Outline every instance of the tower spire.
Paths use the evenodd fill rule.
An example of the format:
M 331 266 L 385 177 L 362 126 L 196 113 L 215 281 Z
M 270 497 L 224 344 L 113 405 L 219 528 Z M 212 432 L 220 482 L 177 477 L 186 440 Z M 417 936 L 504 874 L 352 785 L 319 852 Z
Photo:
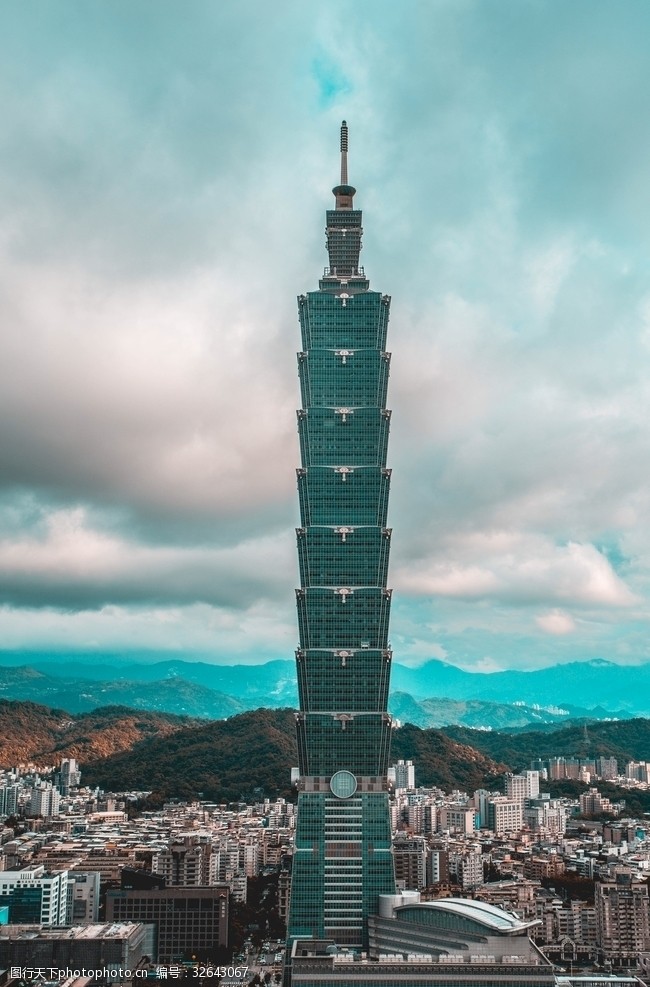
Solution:
M 348 184 L 348 164 L 347 160 L 348 148 L 348 128 L 347 123 L 344 119 L 341 124 L 340 137 L 341 169 L 341 184 L 333 189 L 336 200 L 336 210 L 349 210 L 353 209 L 353 199 L 356 189 Z
M 341 166 L 341 185 L 348 185 L 348 180 L 347 158 L 348 146 L 348 129 L 346 121 L 342 121 L 340 136 Z

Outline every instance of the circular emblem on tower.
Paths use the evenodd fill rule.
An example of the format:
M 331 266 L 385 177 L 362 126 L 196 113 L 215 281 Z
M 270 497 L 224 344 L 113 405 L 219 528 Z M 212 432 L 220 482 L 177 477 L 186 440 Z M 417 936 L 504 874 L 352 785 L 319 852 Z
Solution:
M 355 794 L 357 787 L 357 781 L 354 774 L 346 770 L 340 770 L 333 775 L 330 781 L 330 788 L 333 794 L 338 798 L 343 799 L 348 798 Z

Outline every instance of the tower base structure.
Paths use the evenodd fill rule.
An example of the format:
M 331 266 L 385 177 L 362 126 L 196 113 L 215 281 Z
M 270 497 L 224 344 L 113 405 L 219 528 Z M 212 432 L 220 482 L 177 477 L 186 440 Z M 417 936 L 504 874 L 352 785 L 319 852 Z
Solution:
M 330 940 L 316 938 L 297 940 L 293 943 L 290 959 L 292 987 L 373 987 L 383 984 L 392 987 L 491 987 L 497 984 L 512 987 L 555 987 L 554 967 L 529 938 L 529 929 L 537 922 L 524 922 L 511 914 L 482 902 L 453 898 L 421 903 L 418 892 L 406 892 L 400 895 L 380 896 L 378 914 L 369 918 L 370 950 L 359 953 L 340 948 Z
M 330 792 L 301 793 L 298 800 L 298 819 L 292 872 L 291 937 L 325 939 L 360 951 L 368 949 L 368 921 L 380 895 L 393 893 L 394 879 L 388 797 L 385 793 L 358 790 L 343 800 Z M 335 785 L 351 784 L 347 773 L 340 772 L 329 781 Z M 377 779 L 367 779 L 367 787 L 381 784 Z M 327 779 L 315 780 L 317 786 L 329 784 Z

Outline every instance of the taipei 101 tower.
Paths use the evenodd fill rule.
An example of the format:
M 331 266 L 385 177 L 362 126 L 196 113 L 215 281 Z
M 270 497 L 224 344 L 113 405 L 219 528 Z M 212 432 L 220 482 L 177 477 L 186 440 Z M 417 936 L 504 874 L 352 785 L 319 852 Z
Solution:
M 386 588 L 391 532 L 386 526 L 390 475 L 385 465 L 391 412 L 385 409 L 390 360 L 386 345 L 390 298 L 371 289 L 359 262 L 363 217 L 353 204 L 355 189 L 347 183 L 348 128 L 344 121 L 341 128 L 341 183 L 333 189 L 336 206 L 325 216 L 329 262 L 317 290 L 298 297 L 302 345 L 298 360 L 302 406 L 298 413 L 301 461 L 298 477 L 301 525 L 297 532 L 300 579 L 297 601 L 300 646 L 296 654 L 300 709 L 297 715 L 299 798 L 288 929 L 288 938 L 330 939 L 338 944 L 366 950 L 368 942 L 367 916 L 377 913 L 378 895 L 395 893 L 387 778 L 391 725 L 387 709 L 391 655 L 387 641 L 391 592 Z

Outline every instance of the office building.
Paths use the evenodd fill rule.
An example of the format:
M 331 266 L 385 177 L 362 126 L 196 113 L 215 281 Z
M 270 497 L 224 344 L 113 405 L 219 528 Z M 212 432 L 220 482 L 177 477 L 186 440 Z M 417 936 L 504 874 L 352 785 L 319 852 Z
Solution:
M 77 788 L 80 784 L 81 780 L 81 773 L 77 762 L 75 758 L 66 758 L 62 760 L 60 768 L 55 777 L 56 786 L 61 796 L 66 797 L 70 795 L 71 789 Z
M 50 968 L 103 970 L 104 974 L 101 982 L 113 984 L 132 983 L 120 977 L 120 971 L 133 971 L 142 966 L 146 953 L 146 927 L 139 924 L 99 924 L 95 925 L 58 929 L 36 929 L 0 926 L 0 969 L 14 966 L 44 971 L 33 979 L 42 983 L 49 978 Z M 63 976 L 62 980 L 71 982 L 72 978 Z
M 535 770 L 529 770 L 518 774 L 507 773 L 505 777 L 505 792 L 507 796 L 523 803 L 526 799 L 535 798 L 539 795 L 539 772 Z
M 415 788 L 415 768 L 413 762 L 410 760 L 405 761 L 400 759 L 389 771 L 389 778 L 391 775 L 391 771 L 394 772 L 394 786 L 396 790 L 407 790 Z
M 365 949 L 367 943 L 367 919 L 377 910 L 379 896 L 395 891 L 387 778 L 391 724 L 387 706 L 391 653 L 387 642 L 391 592 L 386 586 L 391 530 L 386 526 L 390 472 L 386 467 L 390 413 L 386 408 L 390 355 L 386 350 L 390 298 L 371 289 L 359 262 L 363 217 L 353 203 L 355 192 L 347 177 L 348 132 L 345 122 L 341 129 L 341 183 L 334 189 L 335 207 L 326 214 L 329 263 L 317 289 L 298 298 L 302 346 L 298 361 L 302 406 L 298 413 L 301 460 L 298 479 L 301 525 L 297 532 L 300 579 L 297 601 L 300 646 L 296 654 L 300 710 L 297 716 L 299 767 L 299 798 L 288 928 L 289 940 L 308 936 Z
M 14 924 L 37 924 L 47 926 L 66 925 L 68 910 L 68 872 L 47 873 L 43 865 L 16 871 L 0 871 L 0 906 L 7 906 L 9 910 L 9 923 Z
M 154 924 L 156 932 L 154 952 L 158 962 L 174 962 L 193 955 L 202 960 L 218 958 L 219 950 L 228 944 L 229 888 L 222 885 L 213 887 L 200 887 L 133 890 L 108 890 L 106 898 L 106 917 L 109 922 L 138 922 Z
M 476 821 L 476 810 L 470 805 L 452 803 L 447 805 L 441 806 L 438 810 L 438 831 L 443 832 L 466 834 L 470 834 L 475 831 Z
M 475 809 L 475 825 L 477 829 L 488 828 L 489 818 L 489 800 L 495 795 L 486 789 L 477 789 L 474 793 L 472 801 Z
M 498 835 L 502 835 L 508 832 L 517 832 L 522 829 L 523 813 L 522 801 L 505 796 L 495 796 L 488 801 L 488 828 Z
M 18 794 L 20 789 L 18 785 L 14 784 L 8 784 L 0 787 L 0 816 L 11 816 L 17 811 L 18 803 Z

